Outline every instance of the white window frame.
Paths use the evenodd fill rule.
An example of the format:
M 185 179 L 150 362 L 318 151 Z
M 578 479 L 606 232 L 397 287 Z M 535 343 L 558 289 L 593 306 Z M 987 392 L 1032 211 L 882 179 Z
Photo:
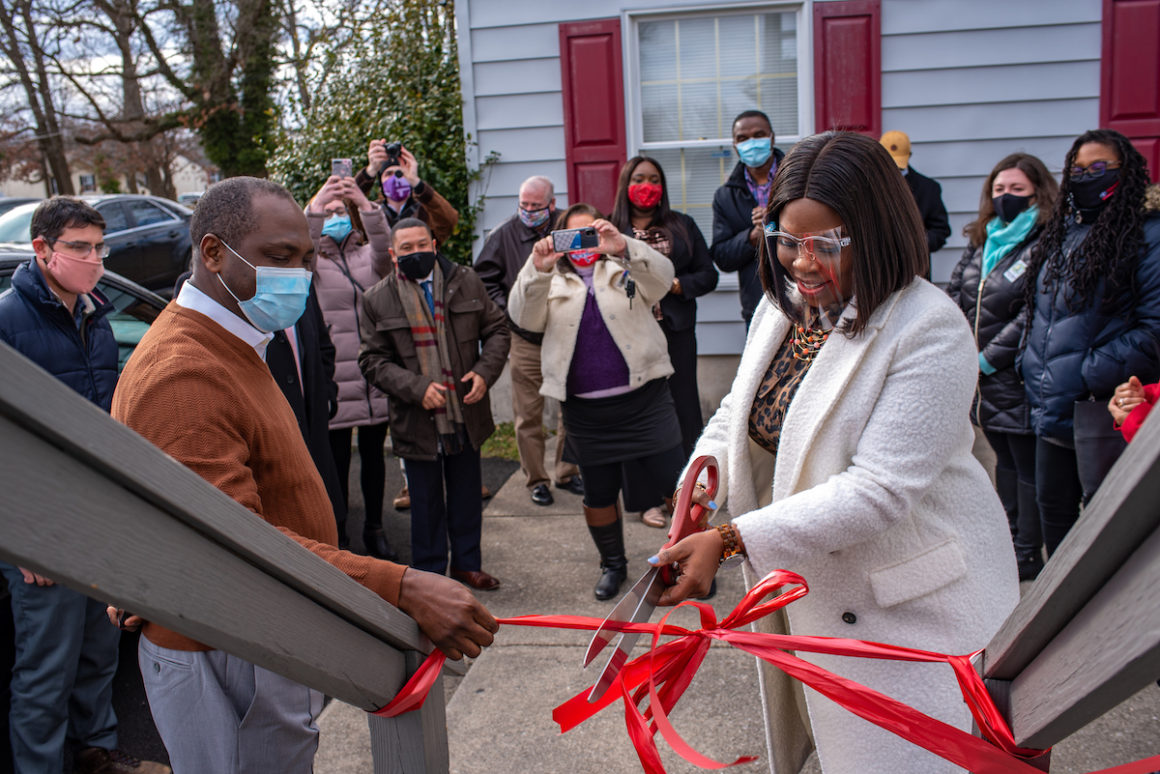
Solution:
M 798 131 L 794 134 L 778 134 L 774 144 L 788 146 L 814 133 L 813 47 L 812 42 L 812 0 L 767 0 L 763 2 L 744 2 L 724 4 L 706 4 L 622 11 L 621 28 L 625 32 L 622 47 L 626 86 L 625 91 L 626 142 L 629 157 L 658 149 L 707 148 L 731 148 L 731 137 L 722 143 L 721 139 L 644 142 L 641 112 L 639 46 L 639 22 L 699 16 L 746 15 L 767 11 L 795 10 L 797 15 L 798 107 Z

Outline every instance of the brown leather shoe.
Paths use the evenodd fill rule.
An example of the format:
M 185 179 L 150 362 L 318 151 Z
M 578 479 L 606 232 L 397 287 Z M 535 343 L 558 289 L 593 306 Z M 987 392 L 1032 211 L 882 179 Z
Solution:
M 485 591 L 493 591 L 499 588 L 501 584 L 499 580 L 493 576 L 483 571 L 468 571 L 452 570 L 450 574 L 452 578 L 467 585 L 476 590 Z
M 109 750 L 96 747 L 91 747 L 80 751 L 75 757 L 74 766 L 74 774 L 171 774 L 171 768 L 161 763 L 140 760 L 117 749 Z

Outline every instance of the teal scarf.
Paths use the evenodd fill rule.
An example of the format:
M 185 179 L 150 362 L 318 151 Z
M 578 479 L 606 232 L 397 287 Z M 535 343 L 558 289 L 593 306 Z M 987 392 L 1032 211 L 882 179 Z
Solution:
M 1035 225 L 1038 212 L 1037 206 L 1031 205 L 1008 224 L 1004 224 L 998 217 L 994 217 L 986 226 L 987 238 L 983 249 L 982 277 L 986 277 L 1003 258 L 1026 238 Z

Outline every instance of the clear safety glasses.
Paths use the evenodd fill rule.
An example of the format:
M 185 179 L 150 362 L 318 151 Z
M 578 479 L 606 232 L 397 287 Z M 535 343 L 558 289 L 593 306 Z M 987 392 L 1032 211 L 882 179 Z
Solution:
M 850 245 L 853 241 L 844 235 L 841 227 L 805 235 L 800 237 L 777 229 L 775 223 L 765 223 L 763 228 L 767 251 L 770 256 L 779 258 L 804 254 L 813 261 L 836 265 L 840 260 L 842 249 Z

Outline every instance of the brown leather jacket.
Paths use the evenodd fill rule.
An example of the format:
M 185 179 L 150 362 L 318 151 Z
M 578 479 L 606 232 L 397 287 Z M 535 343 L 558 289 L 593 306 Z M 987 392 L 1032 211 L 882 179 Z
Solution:
M 361 345 L 358 362 L 367 380 L 388 395 L 391 436 L 394 452 L 405 459 L 434 460 L 439 452 L 433 414 L 420 406 L 427 387 L 433 380 L 421 374 L 410 327 L 399 295 L 397 274 L 392 273 L 364 293 L 360 314 Z M 439 255 L 438 260 L 445 277 L 444 294 L 451 363 L 469 439 L 477 450 L 494 430 L 489 394 L 470 406 L 461 402 L 471 387 L 460 380 L 470 370 L 482 376 L 490 390 L 504 368 L 510 344 L 510 334 L 503 311 L 490 299 L 480 279 L 471 268 L 454 264 Z

